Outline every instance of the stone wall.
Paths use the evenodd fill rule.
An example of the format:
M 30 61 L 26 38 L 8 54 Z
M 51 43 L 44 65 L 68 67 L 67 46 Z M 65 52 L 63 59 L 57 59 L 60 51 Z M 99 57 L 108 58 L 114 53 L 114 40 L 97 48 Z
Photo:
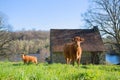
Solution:
M 53 63 L 66 63 L 65 59 L 62 52 L 54 52 L 52 55 L 52 59 Z M 91 53 L 83 52 L 81 59 L 81 63 L 84 64 L 90 64 L 91 62 Z
M 65 59 L 63 55 L 64 54 L 60 52 L 56 52 L 52 54 L 52 62 L 55 63 L 65 63 Z

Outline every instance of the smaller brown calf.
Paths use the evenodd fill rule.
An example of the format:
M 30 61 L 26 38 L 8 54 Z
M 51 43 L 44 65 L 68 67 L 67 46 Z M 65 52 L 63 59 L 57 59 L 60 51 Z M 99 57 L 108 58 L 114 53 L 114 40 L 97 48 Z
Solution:
M 29 55 L 22 54 L 22 59 L 25 65 L 26 64 L 31 62 L 37 64 L 37 57 L 33 56 L 27 56 Z

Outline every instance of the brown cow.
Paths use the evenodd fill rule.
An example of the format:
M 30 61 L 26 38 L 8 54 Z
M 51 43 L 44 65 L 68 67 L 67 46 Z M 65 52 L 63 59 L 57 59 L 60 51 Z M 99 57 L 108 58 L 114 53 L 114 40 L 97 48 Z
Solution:
M 66 61 L 67 64 L 70 64 L 72 62 L 74 66 L 74 62 L 77 61 L 78 66 L 80 63 L 82 51 L 82 49 L 80 45 L 80 43 L 84 41 L 84 39 L 77 36 L 73 38 L 72 43 L 68 43 L 64 45 L 64 54 Z
M 37 57 L 25 55 L 26 54 L 22 54 L 22 59 L 25 65 L 25 63 L 30 63 L 30 62 L 38 64 L 37 63 Z

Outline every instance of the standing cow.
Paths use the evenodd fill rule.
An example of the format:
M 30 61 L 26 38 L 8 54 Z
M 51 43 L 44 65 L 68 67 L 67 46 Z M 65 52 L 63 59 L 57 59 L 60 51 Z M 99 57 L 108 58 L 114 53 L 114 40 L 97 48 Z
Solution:
M 64 45 L 64 56 L 66 60 L 66 63 L 69 64 L 72 62 L 73 66 L 74 64 L 74 62 L 77 61 L 78 66 L 80 63 L 82 51 L 82 49 L 80 45 L 82 41 L 83 43 L 84 39 L 78 36 L 77 36 L 72 39 L 72 43 L 68 43 Z

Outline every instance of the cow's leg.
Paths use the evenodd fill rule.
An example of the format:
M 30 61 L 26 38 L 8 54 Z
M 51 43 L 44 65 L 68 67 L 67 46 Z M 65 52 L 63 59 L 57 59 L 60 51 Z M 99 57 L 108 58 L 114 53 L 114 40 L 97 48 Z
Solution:
M 76 56 L 78 60 L 81 56 L 81 51 L 77 51 L 77 55 Z
M 26 64 L 26 61 L 24 59 L 24 64 Z
M 66 61 L 68 65 L 69 63 L 69 58 L 66 58 Z
M 77 60 L 79 59 L 79 54 L 78 50 L 76 54 Z
M 27 66 L 29 63 L 29 61 L 27 59 L 26 62 Z
M 37 65 L 38 63 L 37 64 L 37 59 L 34 59 L 33 62 L 34 63 Z
M 71 63 L 72 59 L 69 58 L 69 65 Z
M 72 64 L 74 67 L 75 61 L 75 57 L 73 55 L 72 60 Z
M 77 62 L 77 63 L 79 67 L 80 62 L 80 58 L 76 60 L 78 61 Z
M 79 55 L 79 59 L 78 57 L 77 62 L 78 66 L 79 66 L 81 58 L 81 55 Z
M 74 67 L 74 60 L 72 60 L 72 64 Z

